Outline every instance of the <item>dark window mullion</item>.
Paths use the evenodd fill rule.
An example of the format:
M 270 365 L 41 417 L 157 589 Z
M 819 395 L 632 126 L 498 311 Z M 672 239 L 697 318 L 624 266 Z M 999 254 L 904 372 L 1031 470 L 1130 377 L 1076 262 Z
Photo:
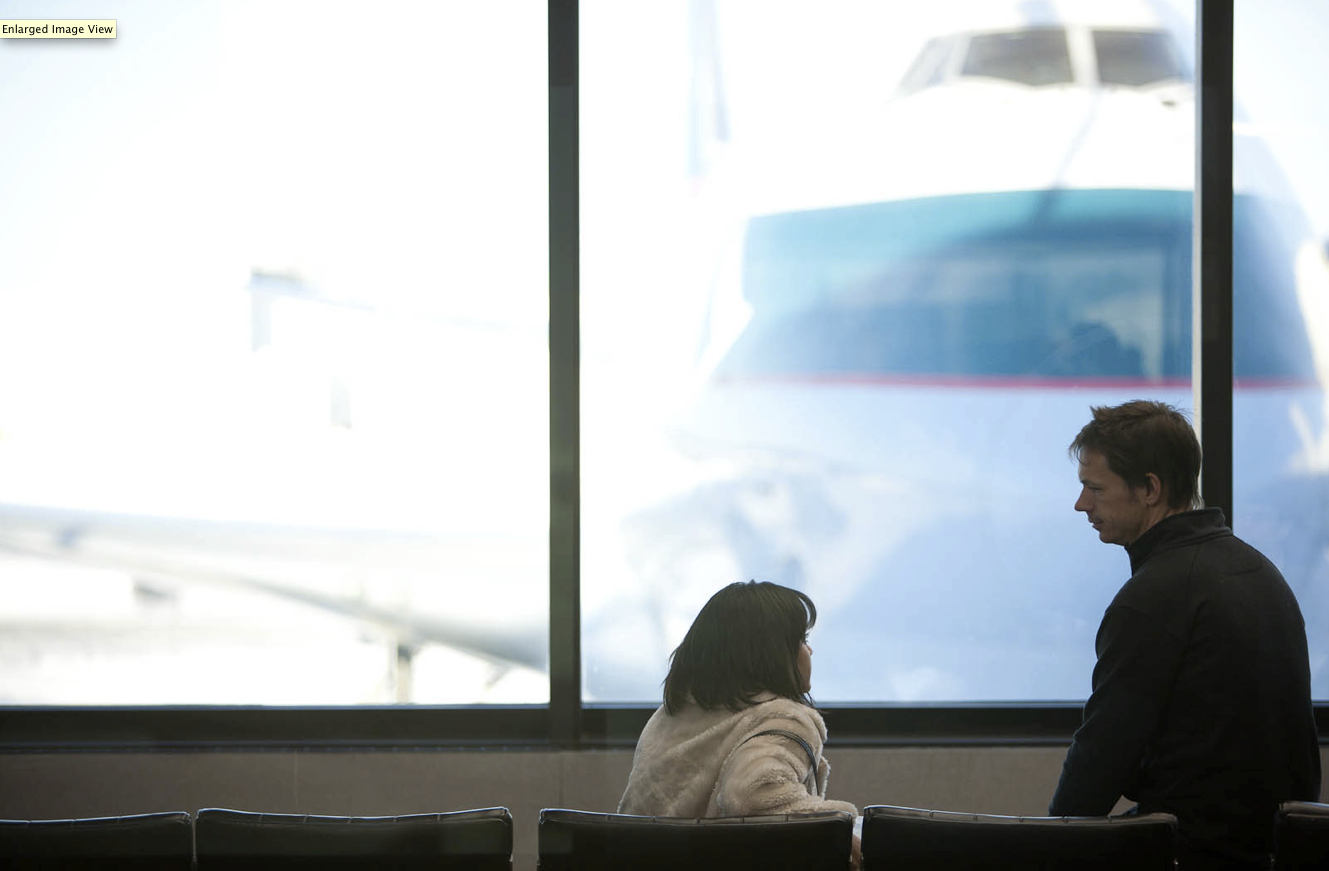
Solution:
M 1232 101 L 1233 49 L 1233 0 L 1196 0 L 1196 172 L 1194 202 L 1194 251 L 1192 355 L 1195 412 L 1204 454 L 1200 489 L 1208 506 L 1223 508 L 1229 524 L 1233 526 L 1233 267 Z
M 549 140 L 549 256 L 550 502 L 549 599 L 550 741 L 557 746 L 574 746 L 580 741 L 581 673 L 580 653 L 579 508 L 579 361 L 578 10 L 578 0 L 548 0 Z

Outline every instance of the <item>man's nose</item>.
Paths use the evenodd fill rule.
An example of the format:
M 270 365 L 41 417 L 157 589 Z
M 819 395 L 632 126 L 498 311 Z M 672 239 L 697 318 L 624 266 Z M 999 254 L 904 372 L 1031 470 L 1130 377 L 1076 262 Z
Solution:
M 1087 494 L 1082 491 L 1074 505 L 1074 509 L 1078 511 L 1082 511 L 1087 513 L 1089 509 L 1087 497 Z

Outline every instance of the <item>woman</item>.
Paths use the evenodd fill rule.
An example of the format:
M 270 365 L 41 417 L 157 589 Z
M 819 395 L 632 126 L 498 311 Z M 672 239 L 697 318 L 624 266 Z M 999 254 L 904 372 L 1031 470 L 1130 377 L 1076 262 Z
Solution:
M 810 700 L 811 652 L 806 637 L 816 618 L 816 608 L 806 594 L 768 582 L 733 583 L 716 593 L 704 606 L 673 655 L 664 686 L 664 703 L 651 717 L 638 740 L 631 774 L 617 812 L 628 814 L 692 817 L 744 816 L 822 811 L 858 812 L 853 804 L 825 799 L 829 765 L 822 755 L 827 728 Z

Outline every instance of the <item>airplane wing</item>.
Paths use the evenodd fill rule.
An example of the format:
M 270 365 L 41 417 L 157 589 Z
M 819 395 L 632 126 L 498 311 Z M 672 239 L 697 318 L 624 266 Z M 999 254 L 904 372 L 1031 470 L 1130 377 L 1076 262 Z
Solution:
M 517 614 L 495 615 L 493 604 L 505 592 L 486 583 L 475 568 L 484 561 L 473 538 L 367 530 L 281 527 L 270 525 L 139 516 L 70 509 L 0 504 L 0 552 L 67 565 L 124 571 L 150 591 L 185 586 L 203 586 L 253 595 L 259 608 L 264 600 L 293 603 L 343 618 L 397 640 L 399 646 L 409 648 L 432 643 L 459 650 L 503 668 L 544 669 L 547 655 L 545 620 L 530 621 Z M 375 591 L 375 578 L 389 578 L 396 595 L 381 595 Z M 494 540 L 489 547 L 501 551 L 506 543 Z M 453 608 L 436 607 L 441 599 L 453 603 Z M 411 607 L 412 592 L 421 602 L 421 607 Z

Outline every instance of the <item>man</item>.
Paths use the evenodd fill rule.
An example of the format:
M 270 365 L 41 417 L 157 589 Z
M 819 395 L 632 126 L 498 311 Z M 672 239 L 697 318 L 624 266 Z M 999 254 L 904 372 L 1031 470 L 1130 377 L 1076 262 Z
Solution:
M 1069 445 L 1083 486 L 1074 508 L 1085 513 L 1103 542 L 1124 546 L 1133 572 L 1107 609 L 1097 635 L 1092 688 L 1049 809 L 1051 815 L 1107 815 L 1122 795 L 1137 803 L 1136 813 L 1167 812 L 1178 816 L 1180 868 L 1268 868 L 1276 807 L 1283 800 L 1319 800 L 1320 757 L 1311 701 L 1306 634 L 1298 603 L 1276 566 L 1230 531 L 1220 508 L 1202 509 L 1196 488 L 1202 453 L 1190 423 L 1174 408 L 1158 402 L 1134 401 L 1115 407 L 1093 407 L 1093 418 Z

